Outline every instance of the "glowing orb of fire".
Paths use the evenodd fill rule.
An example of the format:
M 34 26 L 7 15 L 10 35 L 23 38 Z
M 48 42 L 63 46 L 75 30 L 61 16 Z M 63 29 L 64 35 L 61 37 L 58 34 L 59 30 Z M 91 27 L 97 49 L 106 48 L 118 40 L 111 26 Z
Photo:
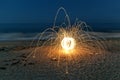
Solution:
M 64 50 L 68 51 L 74 49 L 75 45 L 75 41 L 74 38 L 70 37 L 64 37 L 62 41 L 61 40 L 61 45 Z

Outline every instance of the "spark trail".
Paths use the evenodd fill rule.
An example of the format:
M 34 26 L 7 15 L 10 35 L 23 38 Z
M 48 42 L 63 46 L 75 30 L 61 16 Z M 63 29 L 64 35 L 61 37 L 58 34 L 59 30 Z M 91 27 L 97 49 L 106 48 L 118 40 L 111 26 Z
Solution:
M 101 40 L 105 39 L 98 36 L 94 35 L 94 32 L 90 32 L 91 30 L 91 29 L 85 22 L 76 20 L 72 26 L 70 20 L 70 19 L 66 11 L 62 6 L 61 8 L 59 8 L 56 14 L 53 25 L 52 27 L 48 28 L 41 33 L 36 36 L 31 43 L 31 47 L 34 44 L 36 44 L 34 48 L 31 53 L 27 56 L 27 60 L 31 55 L 34 58 L 38 57 L 38 53 L 40 57 L 43 53 L 38 52 L 39 50 L 43 50 L 45 49 L 44 53 L 45 56 L 43 57 L 47 57 L 57 59 L 57 66 L 60 67 L 64 65 L 65 65 L 64 70 L 65 68 L 65 73 L 68 74 L 69 72 L 69 67 L 72 61 L 73 62 L 79 61 L 79 59 L 83 56 L 87 55 L 88 54 L 103 54 L 105 50 L 105 46 L 103 41 Z M 58 14 L 59 16 L 60 11 L 63 11 L 65 14 L 64 20 L 66 20 L 61 23 L 61 25 L 56 25 Z M 68 23 L 65 23 L 66 22 Z

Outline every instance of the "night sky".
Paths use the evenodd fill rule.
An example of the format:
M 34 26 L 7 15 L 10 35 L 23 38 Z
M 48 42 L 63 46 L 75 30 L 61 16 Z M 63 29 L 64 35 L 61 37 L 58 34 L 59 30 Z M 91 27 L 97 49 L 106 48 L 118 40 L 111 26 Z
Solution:
M 71 21 L 73 21 L 77 18 L 84 21 L 90 23 L 88 22 L 97 23 L 120 23 L 120 0 L 0 0 L 0 24 L 7 23 L 47 23 L 52 23 L 54 19 L 57 9 L 62 6 L 63 7 L 67 10 L 68 14 L 70 17 Z M 0 32 L 6 31 L 8 27 L 11 28 L 8 26 L 0 26 Z M 95 25 L 94 23 L 93 26 Z M 18 28 L 21 26 L 17 27 Z

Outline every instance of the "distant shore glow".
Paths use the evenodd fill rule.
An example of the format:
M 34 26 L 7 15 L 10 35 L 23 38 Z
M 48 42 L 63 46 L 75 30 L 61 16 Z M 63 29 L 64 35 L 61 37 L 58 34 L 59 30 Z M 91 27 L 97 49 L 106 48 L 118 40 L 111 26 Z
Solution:
M 62 41 L 61 40 L 61 45 L 64 50 L 68 51 L 74 49 L 75 45 L 75 41 L 74 38 L 70 37 L 64 37 Z

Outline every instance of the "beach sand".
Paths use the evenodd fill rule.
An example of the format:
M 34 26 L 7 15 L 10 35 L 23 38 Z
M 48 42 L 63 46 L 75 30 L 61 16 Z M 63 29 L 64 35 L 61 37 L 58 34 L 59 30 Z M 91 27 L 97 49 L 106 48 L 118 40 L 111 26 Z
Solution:
M 107 43 L 109 47 L 107 53 L 103 54 L 99 54 L 93 55 L 95 54 L 89 54 L 86 56 L 85 56 L 76 62 L 72 63 L 69 64 L 68 69 L 69 73 L 67 74 L 65 74 L 65 66 L 56 66 L 57 62 L 57 60 L 55 59 L 51 59 L 44 54 L 47 53 L 45 48 L 42 49 L 37 51 L 37 56 L 36 58 L 30 57 L 26 60 L 26 58 L 33 49 L 34 48 L 29 48 L 29 46 L 30 42 L 22 41 L 1 41 L 0 44 L 0 80 L 120 80 L 120 39 L 108 39 L 110 40 L 106 40 L 106 45 Z M 47 45 L 46 48 L 48 47 Z M 64 65 L 64 60 L 63 63 Z

